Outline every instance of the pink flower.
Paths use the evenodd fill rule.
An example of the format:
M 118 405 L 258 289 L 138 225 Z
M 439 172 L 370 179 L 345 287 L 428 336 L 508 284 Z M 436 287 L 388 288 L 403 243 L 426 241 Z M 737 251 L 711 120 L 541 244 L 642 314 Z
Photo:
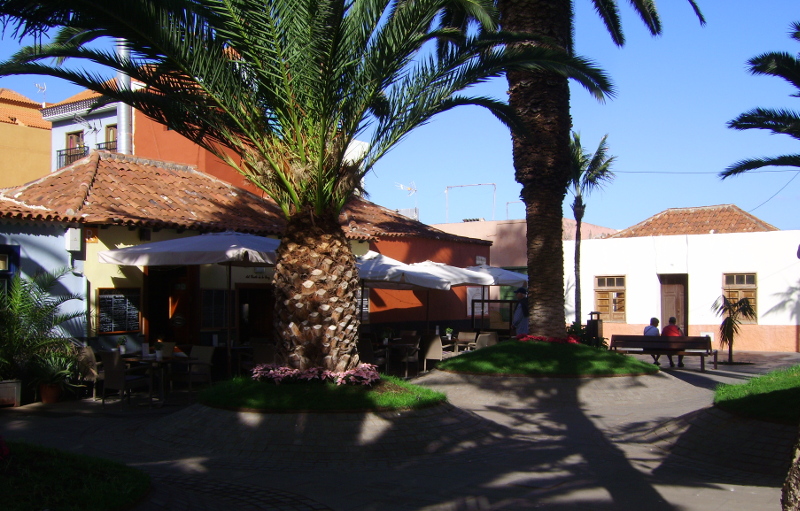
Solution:
M 357 385 L 371 385 L 381 379 L 376 366 L 369 364 L 361 364 L 355 368 L 341 373 L 336 373 L 320 368 L 310 368 L 303 371 L 273 364 L 263 364 L 255 367 L 252 372 L 252 378 L 256 381 L 272 381 L 276 384 L 283 382 L 292 382 L 317 380 L 334 382 L 338 385 L 348 384 Z

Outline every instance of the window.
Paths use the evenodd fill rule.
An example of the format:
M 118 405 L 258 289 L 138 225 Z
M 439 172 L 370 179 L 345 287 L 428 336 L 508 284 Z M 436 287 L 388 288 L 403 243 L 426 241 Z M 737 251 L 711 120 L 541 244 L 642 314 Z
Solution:
M 66 149 L 60 150 L 57 151 L 57 167 L 60 168 L 69 165 L 82 158 L 88 154 L 88 149 L 84 144 L 84 135 L 82 131 L 67 133 L 66 136 Z
M 19 261 L 19 246 L 4 245 L 0 245 L 0 292 L 5 291 L 18 269 Z
M 737 302 L 743 298 L 747 298 L 757 314 L 757 302 L 756 298 L 757 292 L 757 281 L 755 273 L 738 273 L 734 274 L 723 274 L 723 293 L 726 298 L 733 302 Z M 754 319 L 747 319 L 742 317 L 740 321 L 744 324 L 754 324 L 758 321 Z
M 603 276 L 601 277 L 595 277 L 595 310 L 600 312 L 600 317 L 603 321 L 614 322 L 626 322 L 625 312 L 626 308 L 625 299 L 625 276 Z
M 105 142 L 97 144 L 97 149 L 112 151 L 113 152 L 117 150 L 117 125 L 115 124 L 105 126 Z
M 77 132 L 66 133 L 66 149 L 75 149 L 84 146 L 84 135 L 82 130 Z
M 225 290 L 205 289 L 201 291 L 202 301 L 201 305 L 202 311 L 201 328 L 206 329 L 220 329 L 227 328 L 230 315 L 226 314 L 227 296 L 229 291 Z M 234 306 L 233 300 L 231 300 L 230 307 Z

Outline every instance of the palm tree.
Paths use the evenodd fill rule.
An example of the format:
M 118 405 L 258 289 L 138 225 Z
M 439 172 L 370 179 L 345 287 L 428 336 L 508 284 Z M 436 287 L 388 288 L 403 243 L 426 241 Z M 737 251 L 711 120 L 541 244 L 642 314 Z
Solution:
M 566 322 L 563 291 L 562 206 L 569 183 L 570 95 L 567 80 L 548 71 L 510 70 L 507 74 L 510 105 L 521 118 L 526 130 L 512 134 L 515 172 L 515 178 L 522 186 L 521 196 L 526 206 L 527 236 L 527 259 L 529 280 L 530 334 L 563 337 Z M 573 49 L 573 19 L 572 0 L 497 0 L 502 28 L 507 31 L 534 34 L 552 46 L 571 53 Z M 591 0 L 617 46 L 625 43 L 616 0 Z M 653 0 L 638 0 L 630 2 L 653 36 L 661 33 L 661 23 Z M 706 22 L 694 0 L 688 0 L 701 22 Z
M 571 171 L 569 188 L 574 197 L 573 202 L 571 206 L 576 223 L 574 264 L 575 280 L 575 321 L 579 326 L 581 322 L 580 249 L 581 240 L 581 225 L 586 207 L 583 200 L 583 196 L 613 180 L 614 175 L 610 168 L 616 157 L 608 155 L 607 139 L 608 135 L 603 136 L 594 154 L 583 151 L 579 133 L 573 132 L 570 146 L 571 156 Z
M 747 297 L 734 302 L 723 295 L 713 305 L 712 310 L 719 316 L 724 318 L 720 326 L 720 343 L 722 347 L 728 346 L 728 363 L 732 365 L 733 361 L 732 351 L 735 336 L 739 334 L 739 329 L 742 319 L 747 319 L 754 320 L 757 316 L 755 310 Z
M 0 0 L 0 17 L 13 24 L 15 37 L 62 27 L 50 44 L 24 48 L 7 63 L 0 64 L 0 75 L 34 73 L 63 78 L 104 95 L 108 100 L 125 102 L 219 156 L 277 203 L 287 220 L 273 279 L 276 297 L 275 327 L 279 357 L 293 368 L 319 367 L 341 372 L 358 364 L 356 347 L 358 275 L 350 245 L 339 224 L 339 212 L 357 190 L 365 173 L 406 135 L 438 114 L 460 105 L 482 105 L 512 129 L 518 124 L 510 106 L 500 101 L 462 92 L 467 88 L 511 69 L 546 69 L 557 76 L 572 77 L 600 96 L 610 88 L 604 74 L 590 65 L 557 49 L 515 45 L 529 37 L 495 31 L 496 13 L 490 0 L 129 0 L 111 5 L 105 0 L 88 0 L 79 2 Z M 43 62 L 51 58 L 94 62 L 126 74 L 146 87 L 128 89 L 92 73 Z M 464 32 L 437 24 L 443 7 L 455 4 L 481 21 L 484 30 Z M 123 39 L 131 57 L 95 48 L 99 38 Z M 344 155 L 357 137 L 370 139 L 365 153 L 349 158 Z M 437 53 L 429 49 L 434 42 L 442 43 Z
M 796 140 L 800 140 L 800 113 L 789 110 L 778 110 L 757 108 L 740 115 L 727 123 L 729 127 L 736 130 L 761 129 L 777 134 L 787 134 Z M 800 95 L 800 60 L 797 56 L 783 52 L 770 52 L 753 58 L 748 61 L 751 73 L 755 75 L 763 75 L 776 76 L 784 79 L 794 86 L 798 88 L 798 92 L 792 96 Z M 774 157 L 768 157 L 745 159 L 733 164 L 720 174 L 723 179 L 752 170 L 768 166 L 777 166 L 800 167 L 800 154 L 793 154 Z M 796 22 L 791 25 L 791 36 L 795 41 L 800 42 L 800 23 Z

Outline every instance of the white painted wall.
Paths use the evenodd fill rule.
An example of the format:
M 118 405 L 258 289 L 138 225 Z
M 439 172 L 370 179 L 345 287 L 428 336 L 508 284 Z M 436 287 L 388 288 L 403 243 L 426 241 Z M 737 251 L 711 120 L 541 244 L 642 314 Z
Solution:
M 797 256 L 800 231 L 774 231 L 776 232 L 720 234 L 584 240 L 581 245 L 581 282 L 582 310 L 586 319 L 590 311 L 594 310 L 594 277 L 605 275 L 626 275 L 627 310 L 626 324 L 645 325 L 652 316 L 660 316 L 660 293 L 659 274 L 688 273 L 688 297 L 687 312 L 689 325 L 718 325 L 720 320 L 711 310 L 712 305 L 722 292 L 723 273 L 757 273 L 758 325 L 799 326 L 798 313 L 800 309 L 800 260 Z M 574 281 L 574 241 L 564 241 L 565 267 L 565 286 Z M 568 310 L 574 310 L 574 292 L 567 294 Z

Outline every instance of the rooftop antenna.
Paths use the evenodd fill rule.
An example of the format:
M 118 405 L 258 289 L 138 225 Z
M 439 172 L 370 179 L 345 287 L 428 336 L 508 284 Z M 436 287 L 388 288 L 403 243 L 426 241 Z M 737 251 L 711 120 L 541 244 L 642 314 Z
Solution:
M 417 190 L 415 183 L 413 181 L 407 186 L 400 183 L 395 183 L 395 186 L 401 190 L 408 192 L 409 197 L 416 194 Z M 417 221 L 419 218 L 418 201 L 415 196 L 415 204 L 412 212 L 409 214 L 408 210 L 397 210 L 406 216 L 409 216 Z
M 35 87 L 39 90 L 38 91 L 37 93 L 41 93 L 42 95 L 42 100 L 41 104 L 42 108 L 46 108 L 46 83 L 38 84 L 40 83 L 35 83 Z
M 80 115 L 76 113 L 73 117 L 74 121 L 82 125 L 88 132 L 93 134 L 99 132 L 100 128 L 96 127 L 96 123 L 91 123 Z

